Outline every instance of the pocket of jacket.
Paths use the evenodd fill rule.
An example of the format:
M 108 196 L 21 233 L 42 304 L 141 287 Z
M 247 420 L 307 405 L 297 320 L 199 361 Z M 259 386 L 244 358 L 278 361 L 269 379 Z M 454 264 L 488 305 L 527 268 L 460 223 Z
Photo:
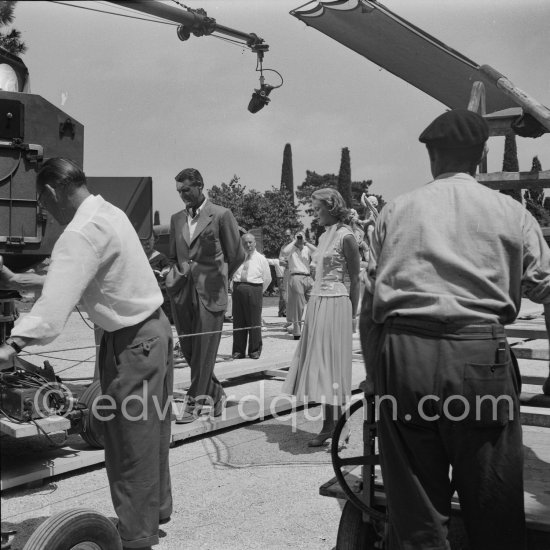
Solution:
M 515 418 L 519 413 L 518 397 L 514 388 L 512 361 L 510 360 L 503 363 L 480 364 L 474 363 L 466 363 L 464 370 L 463 396 L 468 403 L 466 420 L 474 426 L 481 428 L 502 427 Z

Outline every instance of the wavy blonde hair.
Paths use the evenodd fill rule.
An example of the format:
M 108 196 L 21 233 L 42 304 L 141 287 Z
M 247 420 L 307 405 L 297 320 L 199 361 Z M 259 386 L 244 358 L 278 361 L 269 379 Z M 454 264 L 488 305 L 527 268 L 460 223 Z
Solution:
M 347 207 L 343 198 L 337 190 L 333 188 L 323 188 L 312 193 L 311 198 L 318 200 L 324 204 L 330 215 L 334 216 L 339 221 L 337 222 L 345 223 L 350 216 L 350 211 Z

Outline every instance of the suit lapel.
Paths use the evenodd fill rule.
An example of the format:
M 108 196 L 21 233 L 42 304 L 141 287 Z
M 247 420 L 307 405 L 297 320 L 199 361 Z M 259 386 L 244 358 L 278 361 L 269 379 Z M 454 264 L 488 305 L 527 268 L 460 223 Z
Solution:
M 196 227 L 192 238 L 190 244 L 191 245 L 212 220 L 213 214 L 210 209 L 208 202 L 204 207 L 204 208 L 200 213 Z

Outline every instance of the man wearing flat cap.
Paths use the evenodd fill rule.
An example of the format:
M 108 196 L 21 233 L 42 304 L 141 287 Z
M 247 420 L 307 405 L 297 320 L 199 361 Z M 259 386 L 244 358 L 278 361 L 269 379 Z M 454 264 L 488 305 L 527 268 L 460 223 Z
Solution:
M 522 294 L 544 306 L 547 317 L 550 312 L 550 254 L 537 221 L 515 200 L 478 184 L 474 177 L 488 138 L 488 126 L 481 116 L 466 110 L 452 110 L 436 118 L 418 138 L 426 144 L 434 181 L 402 196 L 383 207 L 374 229 L 368 272 L 372 285 L 362 301 L 361 336 L 367 371 L 365 392 L 389 397 L 380 401 L 378 429 L 382 470 L 390 519 L 390 550 L 448 549 L 447 534 L 453 492 L 457 490 L 471 550 L 517 550 L 524 548 L 525 526 L 523 499 L 523 452 L 519 408 L 520 378 L 517 363 L 506 340 L 503 326 L 514 321 L 519 312 Z

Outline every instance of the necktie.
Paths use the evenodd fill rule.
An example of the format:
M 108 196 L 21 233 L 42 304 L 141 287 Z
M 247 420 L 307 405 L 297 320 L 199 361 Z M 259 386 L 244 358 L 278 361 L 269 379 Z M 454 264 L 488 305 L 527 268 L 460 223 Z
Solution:
M 247 282 L 248 272 L 250 263 L 250 259 L 251 255 L 247 254 L 245 261 L 243 265 L 243 269 L 241 275 L 241 282 Z

